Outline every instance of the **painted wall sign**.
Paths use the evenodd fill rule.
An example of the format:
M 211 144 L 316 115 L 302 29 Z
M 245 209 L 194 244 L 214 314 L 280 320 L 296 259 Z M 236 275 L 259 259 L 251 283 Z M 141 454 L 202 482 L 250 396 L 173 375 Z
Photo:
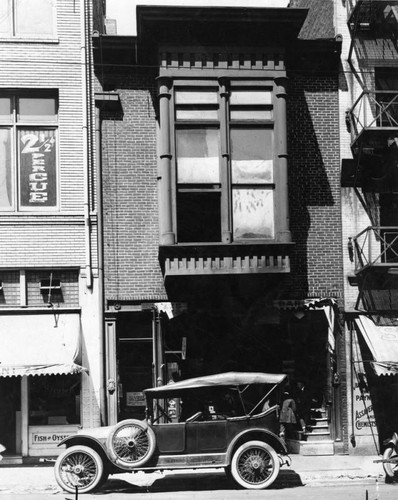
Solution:
M 377 436 L 378 432 L 374 413 L 373 404 L 368 386 L 368 381 L 366 375 L 358 342 L 357 336 L 354 333 L 352 339 L 355 365 L 355 369 L 353 375 L 353 423 L 355 434 L 360 436 L 369 435 Z
M 57 446 L 62 440 L 76 433 L 75 432 L 59 431 L 49 431 L 47 432 L 40 431 L 31 433 L 31 445 L 53 445 Z
M 20 205 L 23 207 L 53 207 L 57 205 L 57 183 L 56 160 L 56 143 L 54 130 L 22 130 L 20 133 Z

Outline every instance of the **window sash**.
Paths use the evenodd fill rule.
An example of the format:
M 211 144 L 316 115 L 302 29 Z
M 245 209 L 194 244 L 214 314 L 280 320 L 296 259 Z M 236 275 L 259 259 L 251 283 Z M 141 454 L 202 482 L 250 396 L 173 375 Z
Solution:
M 0 130 L 0 210 L 14 210 L 14 177 L 12 153 L 12 128 L 1 127 Z
M 261 239 L 274 239 L 274 193 L 273 188 L 232 186 L 232 201 L 233 237 L 234 241 Z
M 223 230 L 222 226 L 228 219 L 232 222 L 233 241 L 238 242 L 271 239 L 275 238 L 274 215 L 274 183 L 273 91 L 269 84 L 262 88 L 248 85 L 244 88 L 233 87 L 225 104 L 218 93 L 209 88 L 205 88 L 202 81 L 196 90 L 175 86 L 174 105 L 175 171 L 177 237 L 178 242 L 221 242 Z M 206 217 L 205 200 L 212 204 L 213 217 L 219 220 L 219 227 L 216 231 L 214 224 L 207 234 L 203 226 L 205 222 L 212 224 Z M 217 149 L 213 137 L 212 141 L 199 137 L 205 130 L 217 130 Z M 227 206 L 222 200 L 230 200 L 229 214 L 223 213 Z M 223 135 L 228 154 L 224 155 L 225 151 L 221 152 Z M 228 172 L 223 173 L 221 168 L 227 168 Z M 188 223 L 192 224 L 192 228 L 186 229 Z M 225 115 L 224 121 L 219 119 Z
M 7 37 L 24 37 L 47 38 L 55 35 L 56 21 L 56 0 L 1 0 L 0 5 L 0 36 Z
M 12 11 L 12 3 L 11 5 L 12 0 L 2 0 L 0 3 L 0 36 L 7 36 L 12 34 L 13 29 L 12 18 L 13 20 Z
M 0 211 L 50 211 L 58 208 L 58 171 L 57 148 L 57 97 L 31 93 L 12 94 L 11 92 L 0 92 Z
M 177 169 L 177 182 L 180 184 L 204 184 L 219 183 L 220 179 L 219 158 L 220 154 L 219 149 L 219 130 L 215 128 L 202 127 L 196 128 L 185 128 L 176 130 L 176 147 Z

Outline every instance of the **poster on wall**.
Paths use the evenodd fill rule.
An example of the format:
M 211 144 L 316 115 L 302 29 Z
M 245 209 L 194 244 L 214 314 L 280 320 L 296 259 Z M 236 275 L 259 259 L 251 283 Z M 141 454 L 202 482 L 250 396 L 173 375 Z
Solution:
M 55 130 L 21 130 L 19 138 L 20 156 L 19 160 L 20 164 L 20 206 L 25 208 L 42 207 L 55 207 L 57 203 L 56 148 Z
M 354 334 L 352 339 L 354 356 L 353 391 L 353 421 L 354 431 L 357 436 L 363 436 L 367 435 L 372 436 L 376 436 L 378 432 L 377 429 L 376 422 L 372 400 L 368 386 L 368 382 L 358 342 L 358 337 Z

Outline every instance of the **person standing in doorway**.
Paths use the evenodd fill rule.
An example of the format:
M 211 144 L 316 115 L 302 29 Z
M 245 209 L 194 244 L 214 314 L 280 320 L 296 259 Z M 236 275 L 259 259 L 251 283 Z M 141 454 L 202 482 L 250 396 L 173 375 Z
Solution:
M 311 397 L 304 381 L 305 380 L 298 380 L 296 384 L 296 390 L 294 395 L 297 407 L 297 412 L 298 420 L 300 427 L 303 432 L 310 431 L 309 427 L 311 408 Z

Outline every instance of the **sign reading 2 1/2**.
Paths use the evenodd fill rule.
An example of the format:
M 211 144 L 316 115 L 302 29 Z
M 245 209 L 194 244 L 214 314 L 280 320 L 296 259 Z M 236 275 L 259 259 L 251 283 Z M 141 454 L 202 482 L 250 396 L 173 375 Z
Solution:
M 20 203 L 22 207 L 55 207 L 57 203 L 56 143 L 54 130 L 30 130 L 28 131 L 21 131 L 20 136 Z

